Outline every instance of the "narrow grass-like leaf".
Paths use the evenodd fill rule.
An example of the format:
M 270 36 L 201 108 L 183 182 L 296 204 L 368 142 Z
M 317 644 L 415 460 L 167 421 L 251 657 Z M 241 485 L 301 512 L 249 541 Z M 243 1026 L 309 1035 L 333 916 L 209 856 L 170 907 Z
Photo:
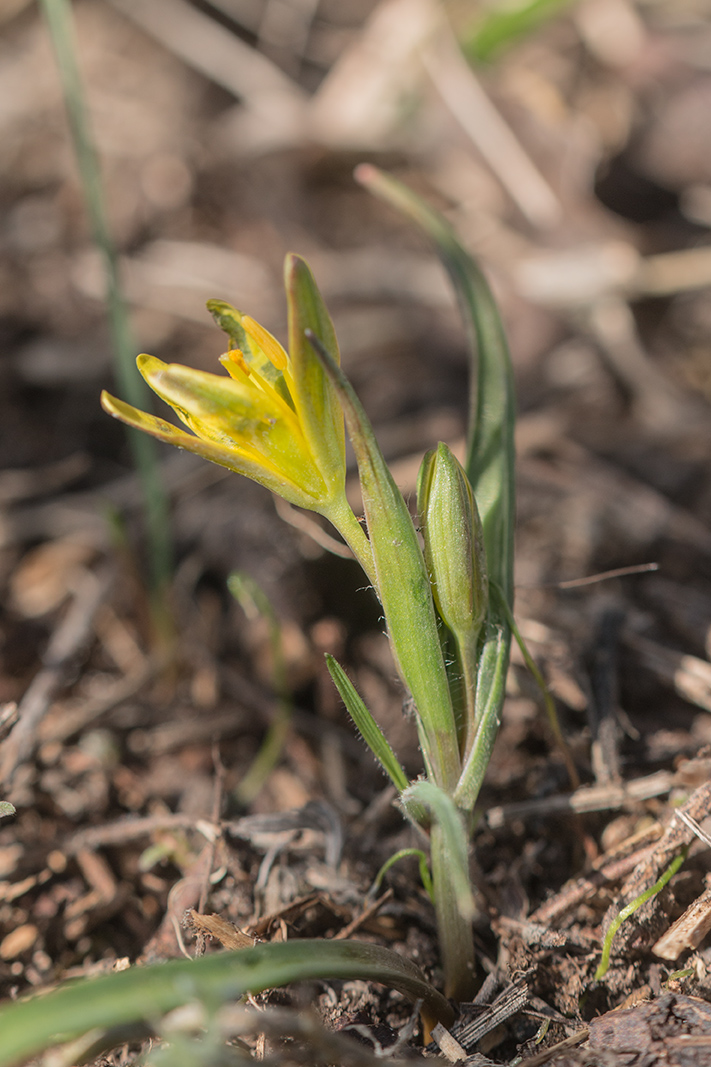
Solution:
M 326 663 L 332 679 L 357 729 L 372 752 L 399 792 L 407 789 L 409 782 L 407 777 L 384 734 L 343 669 L 332 655 L 326 653 Z
M 472 356 L 476 355 L 472 376 L 466 471 L 474 491 L 483 528 L 489 579 L 498 583 L 511 604 L 513 592 L 514 457 L 513 435 L 515 418 L 513 378 L 509 352 L 499 313 L 488 283 L 481 269 L 459 243 L 447 222 L 403 184 L 370 165 L 362 165 L 356 169 L 356 178 L 372 192 L 413 219 L 434 243 L 453 281 L 469 337 Z
M 438 1020 L 448 1027 L 455 1017 L 449 1002 L 428 983 L 416 965 L 388 949 L 355 941 L 296 940 L 285 943 L 264 944 L 239 952 L 210 955 L 193 960 L 177 960 L 66 984 L 47 994 L 7 1005 L 0 1010 L 0 1067 L 10 1067 L 52 1045 L 71 1040 L 93 1029 L 104 1029 L 138 1021 L 158 1024 L 163 1015 L 191 1000 L 202 1000 L 211 1005 L 301 980 L 342 979 L 373 981 L 396 989 L 414 1001 L 420 1000 L 431 1024 Z
M 688 848 L 685 848 L 672 862 L 654 884 L 633 900 L 620 911 L 611 924 L 606 934 L 603 945 L 603 949 L 600 962 L 594 976 L 595 981 L 600 981 L 608 971 L 611 949 L 614 938 L 621 925 L 645 903 L 660 892 L 677 872 L 686 858 Z
M 419 737 L 428 773 L 439 785 L 452 791 L 458 779 L 460 767 L 456 727 L 445 667 L 440 644 L 429 578 L 415 528 L 404 500 L 385 462 L 368 419 L 349 381 L 316 336 L 309 331 L 307 335 L 335 387 L 345 414 L 347 428 L 356 456 L 376 578 L 376 589 L 382 604 L 396 661 L 416 705 Z
M 572 791 L 576 790 L 580 785 L 580 779 L 570 750 L 561 729 L 554 701 L 542 675 L 525 642 L 506 603 L 502 593 L 497 587 L 492 587 L 495 596 L 497 596 L 507 616 L 509 625 L 523 657 L 525 663 L 540 690 L 549 724 L 566 766 Z
M 481 520 L 489 581 L 502 589 L 508 608 L 513 607 L 513 541 L 515 517 L 514 484 L 514 438 L 515 409 L 513 375 L 508 348 L 498 310 L 485 275 L 470 255 L 462 248 L 446 221 L 399 181 L 367 164 L 356 168 L 356 178 L 371 191 L 411 218 L 432 239 L 453 282 L 468 334 L 472 366 L 466 472 L 473 488 Z M 463 772 L 454 796 L 458 806 L 471 811 L 476 801 L 500 722 L 510 650 L 511 632 L 506 612 L 501 605 L 491 601 L 478 665 L 474 718 L 467 725 Z
M 107 278 L 107 310 L 114 354 L 115 376 L 124 395 L 133 407 L 146 407 L 150 394 L 134 367 L 135 347 L 132 339 L 128 312 L 122 291 L 116 250 L 108 227 L 99 162 L 87 110 L 84 91 L 78 65 L 70 0 L 41 0 L 57 61 L 80 177 L 94 241 L 102 256 Z M 141 486 L 148 533 L 153 584 L 159 590 L 169 581 L 172 567 L 172 544 L 167 494 L 161 480 L 154 443 L 144 434 L 129 430 L 129 443 Z
M 423 886 L 432 902 L 434 902 L 434 889 L 426 855 L 421 849 L 411 848 L 403 848 L 393 855 L 384 863 L 378 872 L 368 895 L 373 896 L 377 893 L 388 870 L 396 863 L 403 859 L 413 857 L 418 860 L 420 876 Z
M 520 0 L 513 4 L 508 3 L 499 5 L 487 11 L 483 18 L 479 18 L 474 28 L 463 35 L 462 48 L 468 58 L 476 62 L 486 62 L 496 57 L 498 53 L 524 36 L 531 33 L 560 10 L 571 3 L 571 0 Z

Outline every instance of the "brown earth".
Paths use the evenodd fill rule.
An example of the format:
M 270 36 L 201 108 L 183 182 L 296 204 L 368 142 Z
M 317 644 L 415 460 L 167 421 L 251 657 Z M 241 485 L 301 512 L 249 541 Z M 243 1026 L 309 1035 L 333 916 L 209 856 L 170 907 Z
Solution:
M 412 496 L 420 454 L 437 441 L 461 442 L 466 418 L 467 353 L 452 296 L 432 251 L 409 226 L 353 183 L 352 166 L 365 158 L 392 171 L 441 208 L 492 277 L 509 332 L 519 395 L 517 621 L 550 686 L 582 786 L 573 788 L 531 680 L 515 654 L 503 720 L 474 837 L 481 992 L 453 1030 L 472 1063 L 650 1065 L 711 1063 L 708 804 L 711 761 L 711 342 L 710 5 L 707 0 L 581 0 L 473 75 L 424 0 L 77 1 L 79 50 L 138 351 L 212 370 L 225 343 L 203 306 L 209 296 L 232 301 L 284 338 L 283 256 L 292 249 L 309 259 L 335 319 L 344 361 L 405 495 Z M 411 774 L 420 760 L 375 604 L 353 562 L 329 553 L 321 526 L 276 506 L 264 490 L 184 454 L 160 451 L 161 475 L 171 497 L 175 566 L 171 597 L 174 626 L 157 630 L 150 606 L 140 492 L 122 429 L 99 409 L 99 390 L 113 387 L 101 268 L 92 247 L 48 35 L 36 6 L 17 0 L 0 7 L 0 140 L 5 158 L 0 189 L 0 581 L 0 680 L 2 793 L 18 810 L 0 826 L 0 996 L 12 998 L 67 977 L 198 951 L 238 938 L 358 936 L 397 948 L 439 981 L 433 914 L 412 860 L 393 867 L 375 904 L 367 894 L 380 864 L 413 841 L 373 760 L 354 735 L 322 662 L 328 650 L 344 663 Z M 273 1007 L 317 1003 L 330 1031 L 347 1031 L 362 1043 L 282 1045 L 293 1019 L 275 1015 L 248 1047 L 272 1062 L 375 1063 L 374 1051 L 403 1036 L 395 1057 L 422 1056 L 419 1025 L 401 999 L 354 981 L 264 998 Z M 595 981 L 604 934 L 622 907 L 654 884 L 685 845 L 689 856 L 671 882 L 618 930 L 607 975 Z M 226 577 L 244 571 L 264 592 L 278 621 L 287 680 L 281 691 L 268 619 L 228 595 Z M 241 786 L 269 726 L 292 709 L 279 763 L 252 796 Z M 143 1048 L 137 1035 L 97 1062 L 132 1065 Z M 651 569 L 584 584 L 579 579 L 644 564 Z

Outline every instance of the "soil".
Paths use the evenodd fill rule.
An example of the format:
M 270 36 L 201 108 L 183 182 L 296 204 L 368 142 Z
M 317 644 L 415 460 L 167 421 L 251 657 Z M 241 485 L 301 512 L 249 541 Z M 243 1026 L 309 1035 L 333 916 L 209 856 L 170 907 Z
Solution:
M 420 455 L 440 439 L 460 448 L 466 424 L 467 351 L 455 304 L 435 255 L 409 225 L 354 184 L 353 165 L 365 159 L 395 173 L 443 211 L 492 278 L 510 338 L 518 389 L 516 613 L 519 627 L 551 689 L 577 781 L 546 719 L 538 690 L 515 652 L 500 733 L 481 800 L 473 845 L 479 993 L 451 1031 L 471 1063 L 636 1065 L 711 1063 L 711 864 L 708 832 L 711 759 L 711 343 L 711 151 L 706 133 L 711 96 L 709 0 L 580 0 L 472 73 L 423 0 L 76 1 L 77 41 L 137 350 L 214 371 L 225 343 L 203 306 L 210 296 L 230 300 L 284 338 L 283 255 L 293 249 L 308 258 L 334 317 L 344 362 L 406 498 L 412 498 Z M 330 553 L 326 530 L 312 517 L 278 507 L 264 489 L 190 456 L 160 448 L 160 475 L 170 497 L 173 571 L 167 619 L 151 603 L 140 486 L 122 427 L 101 412 L 99 390 L 115 386 L 101 265 L 93 248 L 47 31 L 37 6 L 16 0 L 0 10 L 3 173 L 0 189 L 0 583 L 0 781 L 17 813 L 0 823 L 0 997 L 14 998 L 74 976 L 276 938 L 355 936 L 405 953 L 441 985 L 433 913 L 412 858 L 393 866 L 376 897 L 367 894 L 381 865 L 399 849 L 417 845 L 374 761 L 355 736 L 323 664 L 326 650 L 343 663 L 413 777 L 422 765 L 376 604 L 354 562 Z M 259 998 L 275 1013 L 239 1047 L 268 1062 L 369 1063 L 461 1055 L 427 1042 L 407 1002 L 372 985 L 322 983 Z M 623 907 L 654 886 L 685 847 L 684 866 L 616 932 L 607 974 L 596 978 L 605 934 Z M 289 722 L 277 764 L 261 782 L 245 777 L 274 722 Z M 150 1046 L 135 1033 L 95 1062 L 134 1065 Z M 288 1041 L 315 1003 L 326 1030 Z M 240 602 L 227 589 L 232 572 L 248 575 Z M 452 2 L 450 16 L 461 33 L 471 11 Z

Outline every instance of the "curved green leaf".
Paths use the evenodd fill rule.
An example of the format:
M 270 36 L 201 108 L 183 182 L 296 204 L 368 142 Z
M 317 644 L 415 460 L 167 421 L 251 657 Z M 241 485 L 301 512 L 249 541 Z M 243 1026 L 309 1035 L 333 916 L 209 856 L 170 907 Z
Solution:
M 402 802 L 406 812 L 414 803 L 429 810 L 432 816 L 431 841 L 432 878 L 446 994 L 458 1000 L 469 1000 L 473 995 L 475 957 L 472 930 L 472 920 L 475 909 L 469 874 L 468 855 L 468 835 L 464 820 L 450 796 L 429 781 L 417 781 L 402 794 Z
M 357 979 L 373 981 L 395 988 L 414 1001 L 421 1000 L 429 1020 L 450 1026 L 455 1015 L 449 1002 L 425 980 L 418 966 L 388 949 L 355 941 L 296 940 L 291 942 L 264 944 L 238 952 L 220 953 L 191 960 L 176 960 L 67 984 L 47 994 L 7 1005 L 0 1010 L 0 1067 L 10 1067 L 50 1046 L 65 1042 L 96 1028 L 104 1029 L 136 1021 L 158 1022 L 164 1014 L 192 1000 L 206 1000 L 212 1005 L 300 980 L 319 979 Z

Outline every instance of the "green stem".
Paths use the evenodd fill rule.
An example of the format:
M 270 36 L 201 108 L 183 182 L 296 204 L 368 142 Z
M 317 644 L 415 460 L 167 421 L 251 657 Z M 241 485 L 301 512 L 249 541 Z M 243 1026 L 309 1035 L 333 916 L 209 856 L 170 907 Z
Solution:
M 91 131 L 80 74 L 76 59 L 77 52 L 69 0 L 41 0 L 57 61 L 72 138 L 94 241 L 103 258 L 106 276 L 108 317 L 114 352 L 114 369 L 119 386 L 127 401 L 139 409 L 149 405 L 149 392 L 135 368 L 135 346 L 132 340 L 128 315 L 120 284 L 118 258 L 109 230 L 103 198 L 99 163 Z M 172 548 L 167 494 L 161 482 L 154 441 L 144 434 L 131 429 L 128 433 L 131 451 L 142 489 L 150 548 L 151 574 L 154 590 L 159 591 L 169 583 L 172 566 Z
M 461 767 L 456 724 L 447 675 L 441 648 L 429 576 L 412 519 L 404 499 L 393 478 L 375 438 L 371 424 L 350 382 L 313 331 L 307 330 L 306 335 L 335 388 L 344 412 L 347 430 L 356 456 L 373 561 L 374 584 L 383 608 L 398 669 L 414 700 L 417 715 L 418 733 L 428 775 L 450 792 L 456 787 Z
M 474 992 L 475 958 L 471 919 L 463 914 L 460 904 L 461 891 L 452 878 L 452 865 L 450 852 L 441 826 L 435 823 L 431 830 L 431 858 L 433 887 L 440 951 L 445 979 L 445 995 L 459 1002 L 470 1000 Z
M 370 543 L 360 522 L 357 518 L 344 497 L 334 504 L 327 512 L 323 512 L 324 516 L 334 527 L 339 532 L 361 566 L 378 596 L 379 592 L 372 551 Z
M 487 621 L 485 642 L 480 655 L 477 675 L 475 729 L 473 742 L 465 757 L 461 776 L 453 795 L 454 803 L 463 811 L 472 812 L 484 779 L 500 723 L 505 692 L 506 676 L 508 668 L 511 632 L 505 620 L 494 617 Z
M 476 728 L 476 705 L 479 631 L 474 635 L 470 635 L 466 642 L 462 641 L 458 643 L 458 656 L 462 674 L 462 682 L 464 689 L 465 705 L 464 736 L 462 746 L 463 759 L 465 759 L 473 744 Z

